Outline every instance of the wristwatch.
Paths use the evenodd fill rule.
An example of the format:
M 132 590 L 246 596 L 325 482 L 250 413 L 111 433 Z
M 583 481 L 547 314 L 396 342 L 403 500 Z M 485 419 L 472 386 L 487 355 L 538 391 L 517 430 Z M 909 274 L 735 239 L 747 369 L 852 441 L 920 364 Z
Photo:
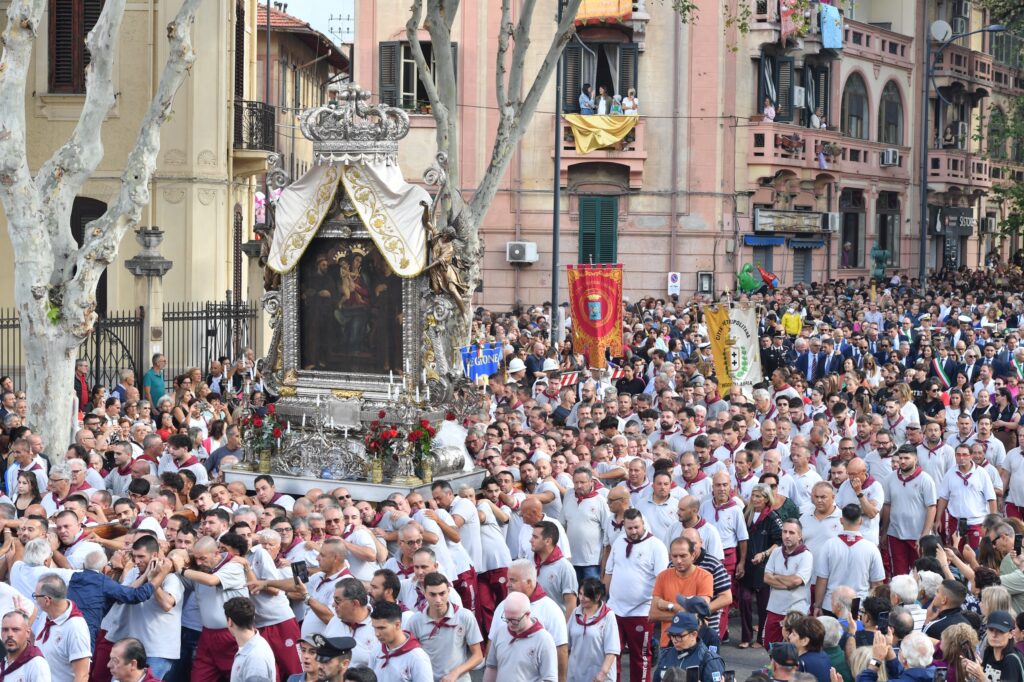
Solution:
M 311 594 L 307 593 L 303 598 L 303 603 L 308 606 L 312 598 Z
M 676 604 L 672 602 L 668 602 L 667 610 L 674 612 L 676 609 Z
M 875 658 L 871 658 L 869 661 L 869 666 L 879 668 L 881 667 L 882 663 L 879 659 Z

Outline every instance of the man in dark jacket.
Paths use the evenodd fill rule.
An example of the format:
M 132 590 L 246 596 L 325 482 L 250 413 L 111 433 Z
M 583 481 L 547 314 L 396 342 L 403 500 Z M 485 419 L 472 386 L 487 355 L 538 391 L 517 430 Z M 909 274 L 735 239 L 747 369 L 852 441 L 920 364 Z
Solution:
M 152 597 L 154 592 L 153 579 L 161 580 L 166 574 L 155 568 L 150 572 L 149 581 L 136 588 L 123 585 L 100 572 L 106 563 L 106 556 L 99 550 L 86 557 L 84 564 L 84 570 L 75 572 L 68 584 L 68 597 L 78 606 L 88 626 L 93 646 L 95 646 L 97 633 L 102 620 L 113 604 L 138 604 L 146 601 Z
M 913 632 L 903 638 L 898 655 L 893 649 L 883 633 L 876 631 L 872 648 L 872 656 L 867 667 L 856 677 L 856 682 L 878 682 L 878 672 L 884 663 L 889 682 L 932 682 L 934 670 L 932 664 L 934 653 L 934 645 L 927 635 L 920 632 Z
M 653 682 L 660 682 L 667 669 L 676 668 L 685 669 L 693 667 L 698 668 L 698 678 L 700 682 L 723 682 L 725 669 L 723 659 L 716 653 L 709 650 L 699 638 L 700 624 L 696 615 L 684 612 L 675 615 L 667 630 L 671 646 L 663 649 L 656 665 L 653 676 Z

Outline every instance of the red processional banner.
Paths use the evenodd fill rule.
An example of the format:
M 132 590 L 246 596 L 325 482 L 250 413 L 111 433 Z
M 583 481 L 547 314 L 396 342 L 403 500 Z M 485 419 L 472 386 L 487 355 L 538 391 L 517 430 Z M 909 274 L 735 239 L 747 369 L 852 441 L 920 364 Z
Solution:
M 568 286 L 575 350 L 584 354 L 590 367 L 603 369 L 606 365 L 605 349 L 611 347 L 617 355 L 622 344 L 622 264 L 609 264 L 567 266 Z

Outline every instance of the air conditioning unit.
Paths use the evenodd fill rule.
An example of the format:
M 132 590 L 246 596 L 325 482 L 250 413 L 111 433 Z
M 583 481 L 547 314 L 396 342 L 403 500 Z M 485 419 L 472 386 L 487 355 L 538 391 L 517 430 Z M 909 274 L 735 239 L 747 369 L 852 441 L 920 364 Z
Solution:
M 831 233 L 838 233 L 841 225 L 841 214 L 838 212 L 828 212 L 822 214 L 822 230 Z
M 796 108 L 806 108 L 806 97 L 805 88 L 801 86 L 793 86 L 793 106 Z
M 515 264 L 531 264 L 538 261 L 537 243 L 533 242 L 529 242 L 511 241 L 506 244 L 506 259 L 508 263 Z
M 979 223 L 979 233 L 991 233 L 995 232 L 997 221 L 996 217 L 983 217 Z
M 954 17 L 951 22 L 952 35 L 962 35 L 968 33 L 969 21 L 966 17 Z
M 888 148 L 881 151 L 881 166 L 886 167 L 898 166 L 900 162 L 899 150 L 894 148 Z
M 952 14 L 953 18 L 969 18 L 970 14 L 970 4 L 969 0 L 954 0 L 953 5 Z

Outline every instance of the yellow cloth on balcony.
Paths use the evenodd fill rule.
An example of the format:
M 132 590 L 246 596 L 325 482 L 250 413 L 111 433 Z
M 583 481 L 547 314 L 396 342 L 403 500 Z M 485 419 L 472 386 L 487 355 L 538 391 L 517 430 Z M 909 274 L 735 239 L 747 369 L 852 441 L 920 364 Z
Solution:
M 569 114 L 564 117 L 572 129 L 577 153 L 584 154 L 613 145 L 623 140 L 634 128 L 640 117 L 619 115 L 612 116 Z

